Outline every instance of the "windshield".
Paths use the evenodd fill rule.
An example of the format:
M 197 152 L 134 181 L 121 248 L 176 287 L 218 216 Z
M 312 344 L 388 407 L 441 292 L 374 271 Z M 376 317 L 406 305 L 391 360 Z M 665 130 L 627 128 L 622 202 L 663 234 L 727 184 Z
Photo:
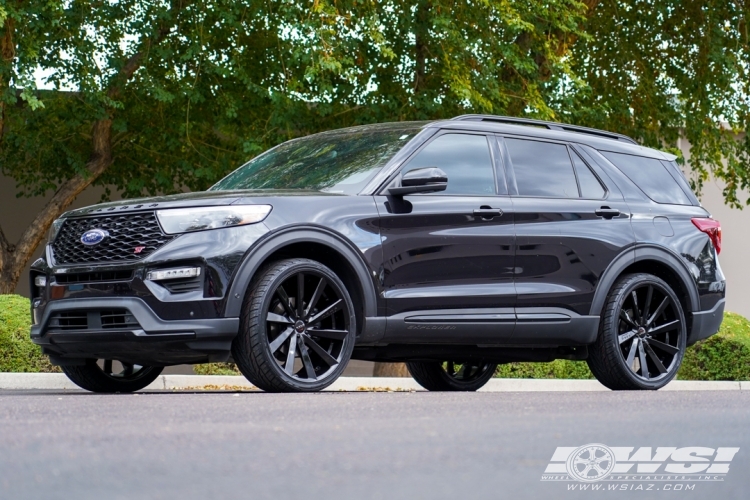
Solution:
M 253 159 L 217 183 L 209 190 L 280 189 L 284 190 L 295 189 L 313 190 L 351 195 L 358 194 L 371 178 L 412 138 L 419 132 L 424 124 L 420 122 L 404 122 L 357 127 L 322 133 L 286 142 Z

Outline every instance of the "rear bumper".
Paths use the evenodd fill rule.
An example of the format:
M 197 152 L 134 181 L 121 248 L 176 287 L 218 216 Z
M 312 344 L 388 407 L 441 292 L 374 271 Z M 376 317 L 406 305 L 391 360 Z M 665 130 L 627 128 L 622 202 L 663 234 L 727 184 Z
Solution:
M 31 328 L 31 340 L 42 347 L 44 353 L 49 355 L 54 364 L 72 363 L 83 358 L 114 359 L 153 366 L 214 361 L 225 361 L 229 356 L 232 341 L 236 335 L 239 327 L 239 318 L 219 318 L 184 320 L 163 320 L 140 298 L 95 298 L 61 300 L 48 303 L 38 323 Z M 127 309 L 137 323 L 124 328 L 108 328 L 99 321 L 90 321 L 83 327 L 58 327 L 50 321 L 56 314 L 72 311 L 90 313 L 93 319 L 100 310 Z
M 691 345 L 700 340 L 706 339 L 718 332 L 723 319 L 723 315 L 725 306 L 725 299 L 721 299 L 711 310 L 693 313 L 692 329 L 686 344 Z

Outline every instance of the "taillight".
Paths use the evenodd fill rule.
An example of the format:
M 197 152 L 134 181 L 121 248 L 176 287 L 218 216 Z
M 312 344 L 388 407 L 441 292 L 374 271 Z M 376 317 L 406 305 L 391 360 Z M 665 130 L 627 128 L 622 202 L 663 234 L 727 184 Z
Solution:
M 722 235 L 720 222 L 714 219 L 708 218 L 692 218 L 692 223 L 701 231 L 708 235 L 718 255 L 721 250 Z

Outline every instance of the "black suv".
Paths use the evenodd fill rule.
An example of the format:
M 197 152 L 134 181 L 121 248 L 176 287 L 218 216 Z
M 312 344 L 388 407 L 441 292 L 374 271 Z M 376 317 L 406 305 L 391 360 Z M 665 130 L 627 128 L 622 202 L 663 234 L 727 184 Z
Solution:
M 102 392 L 139 390 L 153 381 L 165 365 L 233 360 L 253 385 L 268 391 L 319 391 L 334 382 L 351 359 L 406 363 L 413 377 L 428 390 L 477 390 L 493 376 L 497 364 L 517 361 L 586 360 L 595 376 L 611 389 L 659 389 L 675 376 L 687 346 L 718 331 L 724 313 L 725 280 L 717 258 L 721 245 L 721 228 L 700 205 L 671 155 L 640 146 L 627 136 L 558 123 L 468 114 L 448 121 L 389 123 L 330 131 L 286 142 L 258 156 L 205 192 L 102 204 L 69 212 L 54 223 L 44 257 L 32 264 L 32 339 L 79 387 Z

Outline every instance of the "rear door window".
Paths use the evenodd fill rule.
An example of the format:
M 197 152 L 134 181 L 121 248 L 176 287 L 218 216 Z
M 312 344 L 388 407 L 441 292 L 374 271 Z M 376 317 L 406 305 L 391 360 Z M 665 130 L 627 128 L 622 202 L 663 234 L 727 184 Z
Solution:
M 570 152 L 577 174 L 582 198 L 587 199 L 601 199 L 605 197 L 606 192 L 601 183 L 592 171 L 578 155 L 578 154 L 572 151 Z
M 566 145 L 530 140 L 506 138 L 504 140 L 510 156 L 516 181 L 517 189 L 520 196 L 566 198 L 579 198 L 579 192 L 575 174 Z
M 657 203 L 687 205 L 693 204 L 688 196 L 660 160 L 651 158 L 619 153 L 601 151 L 599 152 L 618 168 L 650 198 Z

